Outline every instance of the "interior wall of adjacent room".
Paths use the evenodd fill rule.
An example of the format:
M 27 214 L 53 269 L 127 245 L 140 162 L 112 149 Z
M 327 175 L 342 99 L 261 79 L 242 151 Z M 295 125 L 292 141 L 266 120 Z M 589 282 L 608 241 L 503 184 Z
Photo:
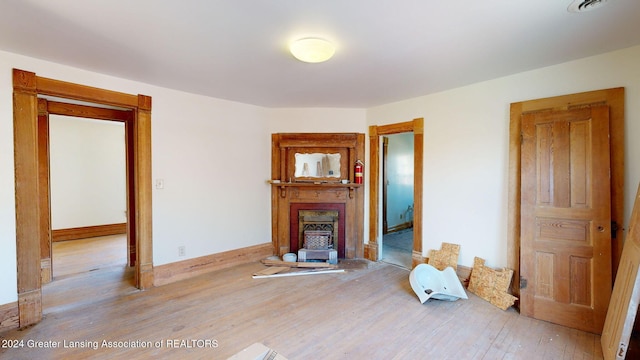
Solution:
M 408 218 L 412 213 L 413 204 L 414 178 L 414 134 L 411 132 L 405 133 L 393 134 L 388 136 L 386 176 L 387 176 L 387 227 L 390 229 L 407 223 L 412 220 Z
M 486 259 L 489 267 L 507 266 L 508 167 L 510 103 L 608 88 L 625 87 L 626 96 L 625 111 L 625 225 L 629 218 L 634 195 L 640 180 L 640 142 L 634 140 L 640 136 L 640 93 L 640 46 L 630 48 L 462 87 L 455 89 L 367 109 L 367 121 L 369 125 L 380 125 L 406 121 L 420 117 L 424 118 L 424 128 L 423 255 L 427 255 L 430 249 L 439 249 L 443 241 L 461 244 L 459 263 L 472 268 L 474 255 Z
M 88 119 L 58 115 L 49 115 L 51 211 L 51 225 L 53 230 L 99 225 L 126 223 L 126 168 L 124 123 L 120 122 Z

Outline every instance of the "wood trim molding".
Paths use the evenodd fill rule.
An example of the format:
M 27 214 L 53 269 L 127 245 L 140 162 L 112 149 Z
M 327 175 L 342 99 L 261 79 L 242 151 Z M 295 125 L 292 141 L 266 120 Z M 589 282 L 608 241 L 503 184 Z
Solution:
M 39 173 L 38 168 L 37 125 L 38 112 L 37 108 L 36 75 L 31 72 L 13 70 L 14 154 L 15 182 L 20 185 L 15 187 L 16 210 L 17 283 L 19 318 L 19 326 L 22 327 L 39 322 L 42 316 L 41 299 L 41 285 L 40 252 L 41 230 L 40 211 L 39 206 L 32 206 L 39 203 L 38 178 Z
M 113 91 L 57 80 L 41 77 L 36 77 L 36 86 L 38 94 L 47 95 L 69 99 L 84 101 L 132 109 L 137 108 L 139 104 L 137 95 L 129 94 Z
M 11 329 L 15 329 L 19 327 L 19 311 L 17 302 L 14 302 L 6 304 L 0 305 L 0 333 Z
M 135 246 L 137 247 L 136 258 L 136 265 L 139 269 L 137 276 L 137 288 L 142 289 L 152 288 L 154 282 L 153 277 L 152 214 L 152 169 L 151 156 L 152 152 L 151 143 L 151 97 L 143 95 L 138 95 L 136 101 L 138 106 L 134 123 L 132 136 L 133 144 L 133 193 L 133 198 L 128 207 L 133 207 L 133 211 L 128 211 L 130 221 L 135 216 L 135 238 L 130 238 L 130 246 L 132 246 L 131 240 L 136 240 Z
M 214 271 L 246 263 L 258 261 L 267 257 L 274 255 L 274 248 L 272 243 L 267 243 L 224 252 L 167 264 L 154 267 L 154 286 L 160 286 L 186 279 Z
M 81 105 L 58 102 L 51 101 L 47 101 L 46 110 L 51 114 L 95 119 L 112 121 L 125 122 L 133 120 L 133 112 L 130 110 L 120 110 L 94 107 Z
M 119 223 L 117 224 L 111 224 L 91 226 L 61 229 L 52 230 L 52 241 L 61 241 L 72 240 L 103 236 L 111 235 L 126 234 L 127 232 L 127 223 Z
M 411 221 L 409 222 L 405 222 L 388 228 L 386 233 L 389 234 L 407 229 L 412 228 L 413 226 L 413 222 Z
M 28 324 L 34 324 L 40 321 L 42 317 L 42 292 L 40 287 L 31 291 L 25 292 L 19 292 L 18 297 L 19 326 L 23 328 Z M 38 279 L 40 278 L 40 274 L 38 270 Z M 39 261 L 36 265 L 40 266 Z
M 621 87 L 560 96 L 512 103 L 510 107 L 508 187 L 507 267 L 514 270 L 511 292 L 516 296 L 520 296 L 520 210 L 521 204 L 520 173 L 521 141 L 521 117 L 522 113 L 552 109 L 562 109 L 593 104 L 605 104 L 610 106 L 611 179 L 612 220 L 617 222 L 619 227 L 616 238 L 612 242 L 612 272 L 614 280 L 621 255 L 624 235 L 624 122 L 624 88 Z
M 38 149 L 38 168 L 39 174 L 38 178 L 39 198 L 39 210 L 40 232 L 41 236 L 40 243 L 41 265 L 41 280 L 42 284 L 46 284 L 52 281 L 53 277 L 51 263 L 52 253 L 51 234 L 50 189 L 50 153 L 49 144 L 50 140 L 49 119 L 49 113 L 47 107 L 48 101 L 44 99 L 37 99 L 38 103 L 37 135 Z
M 378 251 L 378 244 L 369 242 L 370 243 L 364 244 L 364 258 L 370 260 L 375 261 L 379 258 Z
M 416 256 L 412 256 L 414 266 L 421 262 L 422 256 L 422 247 L 423 243 L 422 234 L 423 190 L 424 122 L 424 118 L 417 118 L 411 121 L 387 125 L 375 126 L 369 126 L 370 161 L 369 180 L 369 242 L 366 247 L 369 257 L 365 256 L 368 260 L 377 261 L 379 256 L 378 245 L 379 210 L 380 188 L 380 136 L 408 132 L 413 132 L 414 136 L 414 193 L 413 252 L 420 254 L 419 258 Z
M 128 181 L 129 210 L 128 208 L 129 237 L 133 239 L 137 248 L 136 277 L 137 288 L 144 289 L 153 286 L 151 195 L 151 98 L 143 95 L 133 95 L 39 77 L 35 73 L 13 68 L 14 165 L 16 189 L 16 234 L 19 326 L 24 327 L 39 322 L 42 317 L 41 290 L 42 282 L 41 265 L 41 246 L 42 236 L 49 236 L 40 229 L 41 218 L 46 211 L 38 206 L 32 206 L 39 203 L 38 156 L 38 129 L 37 125 L 38 111 L 37 95 L 41 94 L 66 99 L 87 101 L 93 103 L 109 105 L 132 110 L 131 120 L 125 121 L 125 128 L 131 129 L 129 148 L 133 149 L 127 161 L 133 163 L 127 167 L 133 174 Z

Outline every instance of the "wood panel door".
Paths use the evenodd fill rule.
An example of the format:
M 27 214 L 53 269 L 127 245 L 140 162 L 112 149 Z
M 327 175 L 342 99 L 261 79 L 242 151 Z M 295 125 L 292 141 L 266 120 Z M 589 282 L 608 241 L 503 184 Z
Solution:
M 611 206 L 610 183 L 609 114 L 608 106 L 587 106 L 564 110 L 552 110 L 523 114 L 522 119 L 521 184 L 521 314 L 594 333 L 601 333 L 611 293 Z
M 638 358 L 640 351 L 637 345 L 631 342 L 631 335 L 637 326 L 636 319 L 640 298 L 640 186 L 637 192 L 633 211 L 631 216 L 629 232 L 624 245 L 622 254 L 605 323 L 601 338 L 601 342 L 603 353 L 605 359 L 631 359 Z

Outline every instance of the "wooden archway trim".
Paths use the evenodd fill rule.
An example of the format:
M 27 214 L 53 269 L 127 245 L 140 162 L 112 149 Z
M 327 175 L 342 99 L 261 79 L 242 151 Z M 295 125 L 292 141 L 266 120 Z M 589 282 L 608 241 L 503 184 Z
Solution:
M 48 209 L 43 209 L 39 205 L 38 156 L 38 95 L 46 95 L 119 107 L 132 110 L 135 117 L 131 123 L 132 174 L 133 185 L 130 191 L 129 206 L 133 206 L 134 211 L 127 212 L 131 225 L 130 231 L 134 233 L 137 240 L 136 286 L 142 290 L 153 286 L 151 196 L 151 97 L 143 95 L 133 95 L 70 83 L 36 76 L 35 73 L 13 68 L 14 134 L 14 156 L 15 178 L 17 270 L 19 326 L 23 327 L 39 322 L 42 317 L 42 306 L 40 248 L 41 236 L 48 236 L 39 225 L 43 216 L 48 216 Z
M 386 125 L 369 127 L 370 150 L 369 164 L 369 242 L 365 246 L 365 258 L 375 261 L 379 260 L 378 243 L 379 214 L 380 208 L 379 200 L 380 190 L 380 136 L 409 132 L 413 132 L 414 136 L 414 213 L 412 266 L 423 263 L 425 259 L 422 255 L 422 236 L 423 188 L 423 162 L 424 122 L 423 118 L 417 118 L 411 121 Z

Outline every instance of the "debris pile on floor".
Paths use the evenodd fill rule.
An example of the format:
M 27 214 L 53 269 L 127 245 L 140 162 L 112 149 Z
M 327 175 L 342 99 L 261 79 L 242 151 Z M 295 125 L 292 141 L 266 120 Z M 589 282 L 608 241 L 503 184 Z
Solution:
M 311 275 L 318 274 L 335 273 L 344 272 L 344 269 L 339 269 L 337 265 L 332 264 L 325 262 L 291 262 L 268 258 L 261 261 L 261 262 L 268 267 L 253 274 L 253 279 L 260 278 L 283 277 L 292 276 Z
M 413 269 L 410 274 L 410 281 L 412 288 L 423 304 L 430 298 L 453 301 L 459 298 L 467 298 L 462 285 L 463 281 L 452 275 L 456 274 L 460 245 L 447 243 L 442 243 L 440 250 L 431 250 L 427 264 L 420 264 Z M 475 256 L 467 289 L 481 298 L 489 302 L 500 309 L 505 310 L 514 304 L 518 298 L 508 293 L 514 271 L 506 268 L 496 270 L 485 266 L 485 260 Z

